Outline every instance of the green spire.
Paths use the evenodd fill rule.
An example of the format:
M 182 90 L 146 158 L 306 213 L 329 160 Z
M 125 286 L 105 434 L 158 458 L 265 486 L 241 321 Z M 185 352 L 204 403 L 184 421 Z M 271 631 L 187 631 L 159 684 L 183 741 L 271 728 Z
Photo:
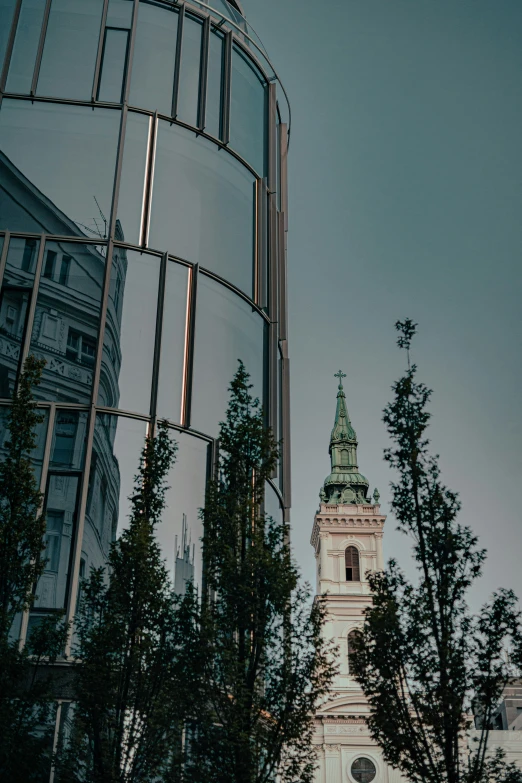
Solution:
M 366 478 L 359 472 L 357 461 L 357 437 L 350 420 L 346 405 L 346 399 L 341 379 L 347 376 L 340 370 L 333 376 L 339 378 L 335 419 L 334 426 L 331 433 L 329 452 L 331 460 L 331 473 L 326 479 L 320 494 L 321 502 L 326 503 L 367 503 L 371 502 L 367 497 L 369 484 Z

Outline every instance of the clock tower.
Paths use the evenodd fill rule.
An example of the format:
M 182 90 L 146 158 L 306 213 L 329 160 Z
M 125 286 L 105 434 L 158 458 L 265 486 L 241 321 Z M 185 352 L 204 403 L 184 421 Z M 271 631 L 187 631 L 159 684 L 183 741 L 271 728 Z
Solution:
M 318 746 L 318 767 L 315 783 L 399 783 L 401 776 L 385 764 L 380 751 L 369 735 L 365 719 L 369 711 L 362 691 L 350 672 L 351 632 L 362 624 L 364 610 L 372 602 L 366 572 L 383 569 L 382 541 L 385 516 L 381 514 L 378 489 L 369 497 L 369 482 L 359 471 L 357 455 L 358 440 L 348 414 L 342 380 L 346 375 L 340 371 L 334 376 L 339 379 L 335 418 L 330 440 L 331 471 L 320 490 L 320 505 L 315 515 L 311 539 L 316 559 L 317 595 L 326 595 L 327 616 L 324 633 L 337 644 L 339 651 L 339 672 L 332 686 L 332 695 L 317 709 L 314 741 Z

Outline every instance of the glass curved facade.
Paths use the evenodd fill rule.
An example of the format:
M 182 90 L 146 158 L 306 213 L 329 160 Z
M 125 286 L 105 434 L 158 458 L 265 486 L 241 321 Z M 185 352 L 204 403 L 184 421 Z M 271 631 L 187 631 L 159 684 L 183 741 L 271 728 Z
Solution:
M 287 223 L 286 162 L 290 113 L 283 90 L 261 44 L 236 7 L 222 0 L 212 3 L 159 0 L 0 0 L 0 349 L 0 453 L 6 438 L 5 413 L 25 359 L 30 352 L 47 361 L 36 399 L 46 416 L 39 428 L 33 464 L 45 498 L 47 567 L 37 588 L 38 600 L 20 625 L 22 638 L 38 619 L 60 608 L 73 619 L 83 574 L 105 561 L 110 545 L 127 523 L 130 494 L 145 436 L 159 418 L 167 418 L 180 447 L 169 481 L 168 509 L 159 534 L 167 564 L 180 592 L 187 578 L 202 579 L 199 508 L 203 505 L 206 482 L 215 463 L 216 441 L 228 400 L 228 386 L 241 358 L 263 403 L 267 420 L 282 443 L 281 461 L 267 489 L 266 508 L 274 518 L 287 519 L 290 502 L 288 373 L 285 252 Z

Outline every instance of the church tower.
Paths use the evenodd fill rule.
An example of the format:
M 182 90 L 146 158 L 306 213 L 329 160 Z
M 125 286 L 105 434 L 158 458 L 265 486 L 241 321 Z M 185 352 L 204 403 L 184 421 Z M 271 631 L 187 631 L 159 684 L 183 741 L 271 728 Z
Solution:
M 369 711 L 362 692 L 350 673 L 350 633 L 363 623 L 363 613 L 371 600 L 366 574 L 383 568 L 382 540 L 385 516 L 381 514 L 377 488 L 369 498 L 369 482 L 359 471 L 357 455 L 358 440 L 348 414 L 342 380 L 346 376 L 340 371 L 335 375 L 339 380 L 335 418 L 330 440 L 331 471 L 320 491 L 320 505 L 315 515 L 311 539 L 316 558 L 317 595 L 326 594 L 327 616 L 324 633 L 336 642 L 339 649 L 339 673 L 332 687 L 332 696 L 317 710 L 314 742 L 319 746 L 319 765 L 316 775 L 316 783 L 398 783 L 402 777 L 383 762 L 380 750 L 371 739 L 365 721 Z

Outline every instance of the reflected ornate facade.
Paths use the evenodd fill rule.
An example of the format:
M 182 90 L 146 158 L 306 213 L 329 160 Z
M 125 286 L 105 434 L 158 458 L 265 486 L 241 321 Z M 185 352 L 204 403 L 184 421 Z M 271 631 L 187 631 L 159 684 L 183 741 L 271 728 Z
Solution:
M 46 359 L 42 381 L 35 394 L 44 416 L 32 461 L 45 498 L 47 564 L 31 615 L 19 622 L 22 641 L 37 618 L 60 608 L 73 620 L 83 575 L 105 562 L 109 548 L 127 522 L 131 491 L 144 439 L 159 417 L 167 419 L 179 446 L 177 462 L 168 478 L 167 508 L 158 535 L 169 570 L 180 593 L 189 579 L 202 582 L 199 509 L 203 504 L 206 481 L 215 463 L 216 437 L 226 409 L 229 382 L 242 358 L 282 449 L 280 464 L 267 488 L 266 507 L 274 518 L 288 519 L 290 505 L 288 364 L 286 310 L 287 155 L 290 115 L 285 93 L 261 44 L 235 3 L 161 0 L 56 0 L 38 5 L 27 0 L 4 0 L 0 47 L 0 418 L 3 423 L 24 359 L 31 353 Z M 0 450 L 8 435 L 1 425 Z

